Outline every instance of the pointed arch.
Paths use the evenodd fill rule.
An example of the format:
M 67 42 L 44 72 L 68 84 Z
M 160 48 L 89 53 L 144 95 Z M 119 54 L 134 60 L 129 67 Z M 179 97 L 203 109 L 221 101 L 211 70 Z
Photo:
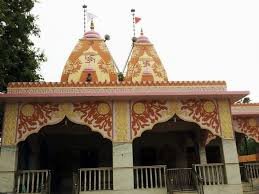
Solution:
M 157 100 L 151 101 L 140 101 L 132 102 L 131 109 L 131 122 L 132 136 L 132 140 L 137 137 L 140 137 L 143 132 L 147 130 L 151 130 L 155 124 L 165 122 L 167 121 L 175 115 L 176 115 L 181 119 L 188 122 L 192 122 L 198 124 L 200 128 L 208 130 L 212 135 L 217 136 L 221 136 L 221 127 L 220 123 L 218 106 L 216 100 L 204 99 L 187 99 L 189 100 L 175 101 L 161 101 Z
M 97 101 L 93 102 L 73 103 L 26 103 L 20 104 L 18 112 L 17 130 L 16 139 L 16 144 L 24 140 L 30 135 L 34 133 L 38 133 L 44 126 L 50 125 L 54 125 L 62 121 L 66 117 L 72 122 L 77 124 L 84 125 L 88 126 L 92 131 L 99 132 L 103 137 L 108 139 L 112 139 L 112 107 L 111 102 Z

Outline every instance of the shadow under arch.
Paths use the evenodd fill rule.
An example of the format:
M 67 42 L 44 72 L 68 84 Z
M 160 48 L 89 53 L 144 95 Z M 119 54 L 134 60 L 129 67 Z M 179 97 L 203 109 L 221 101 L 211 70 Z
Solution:
M 194 164 L 200 163 L 199 149 L 201 140 L 201 133 L 208 131 L 202 128 L 196 123 L 184 120 L 179 117 L 175 114 L 174 116 L 167 120 L 163 122 L 157 123 L 150 129 L 146 130 L 138 137 L 133 140 L 133 160 L 135 166 L 166 165 L 170 168 L 183 168 L 190 167 Z
M 34 170 L 47 169 L 51 171 L 52 175 L 52 192 L 61 192 L 72 189 L 72 183 L 73 173 L 77 173 L 80 168 L 112 167 L 112 141 L 103 137 L 100 133 L 92 131 L 90 128 L 84 125 L 75 124 L 66 118 L 64 118 L 60 123 L 43 127 L 38 133 L 31 134 L 23 141 L 18 144 L 19 151 L 18 152 L 18 170 Z

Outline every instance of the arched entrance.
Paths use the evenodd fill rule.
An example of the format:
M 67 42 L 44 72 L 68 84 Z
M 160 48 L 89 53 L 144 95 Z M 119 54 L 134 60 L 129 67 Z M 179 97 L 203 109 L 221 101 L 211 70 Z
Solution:
M 175 190 L 193 190 L 198 189 L 194 179 L 193 165 L 201 164 L 201 147 L 203 146 L 205 158 L 208 153 L 207 159 L 209 159 L 208 163 L 218 163 L 222 162 L 220 143 L 220 139 L 218 138 L 210 142 L 206 149 L 203 144 L 203 133 L 207 131 L 201 128 L 198 124 L 185 121 L 175 115 L 172 118 L 165 122 L 156 124 L 153 128 L 142 133 L 141 137 L 137 138 L 133 141 L 133 156 L 135 171 L 134 170 L 135 181 L 134 183 L 136 188 L 148 188 L 164 186 L 164 182 L 167 182 L 167 186 L 170 191 Z
M 157 124 L 150 130 L 144 132 L 141 137 L 135 139 L 133 143 L 134 159 L 134 165 L 138 166 L 141 165 L 165 165 L 169 168 L 184 168 L 191 167 L 191 165 L 195 163 L 199 163 L 199 156 L 200 128 L 196 123 L 186 122 L 175 116 L 166 122 Z
M 71 193 L 75 182 L 79 177 L 79 169 L 107 167 L 112 167 L 112 142 L 109 140 L 102 137 L 99 133 L 91 131 L 89 127 L 73 123 L 66 118 L 58 124 L 44 127 L 36 134 L 32 134 L 24 141 L 19 143 L 19 155 L 18 170 L 33 170 L 48 169 L 51 173 L 51 188 L 52 193 Z

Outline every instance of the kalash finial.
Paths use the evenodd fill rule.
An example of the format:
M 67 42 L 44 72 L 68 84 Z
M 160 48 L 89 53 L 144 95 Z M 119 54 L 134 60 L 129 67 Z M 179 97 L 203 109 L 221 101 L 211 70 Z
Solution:
M 93 30 L 94 30 L 94 23 L 92 18 L 91 20 L 90 29 Z
M 143 36 L 144 35 L 143 30 L 141 27 L 141 31 L 140 35 Z

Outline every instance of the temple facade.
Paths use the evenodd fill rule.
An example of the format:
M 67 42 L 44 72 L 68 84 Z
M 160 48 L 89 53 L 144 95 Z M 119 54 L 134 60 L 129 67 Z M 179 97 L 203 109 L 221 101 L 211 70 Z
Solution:
M 225 81 L 168 81 L 167 74 L 153 45 L 143 33 L 133 41 L 132 51 L 129 58 L 123 80 L 118 78 L 118 70 L 113 58 L 101 36 L 95 30 L 92 22 L 90 29 L 78 42 L 69 57 L 64 67 L 60 82 L 23 82 L 9 83 L 7 93 L 0 95 L 0 102 L 5 103 L 5 109 L 0 160 L 0 192 L 28 193 L 44 193 L 55 194 L 62 193 L 73 194 L 95 193 L 142 194 L 191 193 L 206 194 L 241 194 L 245 192 L 254 190 L 259 176 L 259 165 L 254 163 L 257 159 L 252 156 L 240 159 L 236 148 L 244 135 L 259 143 L 259 104 L 244 104 L 236 102 L 248 95 L 249 91 L 228 91 Z

